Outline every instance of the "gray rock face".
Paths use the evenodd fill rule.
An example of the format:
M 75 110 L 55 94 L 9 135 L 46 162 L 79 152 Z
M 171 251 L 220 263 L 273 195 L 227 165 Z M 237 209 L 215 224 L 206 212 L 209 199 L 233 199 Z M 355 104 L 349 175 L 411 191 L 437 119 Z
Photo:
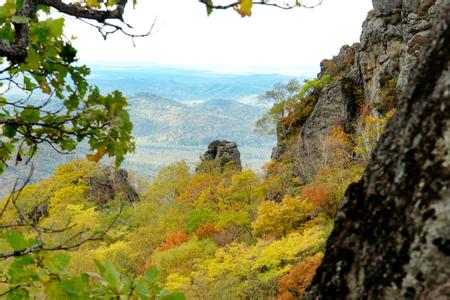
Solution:
M 222 167 L 227 163 L 234 162 L 236 166 L 240 169 L 242 168 L 241 164 L 240 155 L 237 144 L 226 140 L 215 140 L 208 145 L 208 150 L 204 153 L 203 158 L 205 160 L 214 160 L 219 162 Z
M 407 84 L 407 77 L 417 60 L 417 56 L 420 51 L 428 42 L 429 30 L 434 13 L 431 8 L 435 1 L 421 0 L 386 1 L 379 1 L 373 0 L 374 9 L 389 12 L 385 14 L 370 14 L 364 23 L 361 38 L 361 51 L 357 57 L 356 64 L 361 71 L 363 85 L 366 97 L 366 102 L 375 106 L 382 104 L 384 96 L 385 85 L 390 82 L 397 84 L 397 89 L 404 89 Z M 420 15 L 411 13 L 421 7 Z M 388 10 L 392 7 L 402 10 Z
M 386 127 L 379 143 L 361 181 L 350 186 L 335 221 L 334 229 L 328 241 L 323 262 L 319 268 L 305 299 L 450 299 L 450 107 L 450 0 L 444 0 L 436 8 L 436 20 L 428 35 L 428 41 L 419 52 L 417 59 L 407 75 L 404 88 L 399 91 L 399 100 L 396 113 Z
M 283 154 L 285 153 L 286 149 L 286 147 L 282 147 L 277 145 L 272 149 L 271 158 L 271 159 L 276 160 L 280 159 Z
M 316 171 L 316 167 L 321 164 L 321 151 L 320 146 L 323 140 L 330 134 L 332 129 L 336 127 L 340 127 L 344 129 L 348 127 L 356 112 L 356 104 L 352 95 L 351 87 L 352 83 L 350 79 L 344 77 L 330 84 L 323 89 L 312 113 L 302 128 L 299 140 L 299 151 L 297 159 L 297 164 L 299 169 L 303 173 L 302 175 L 305 179 L 310 175 Z
M 124 200 L 131 202 L 135 202 L 139 200 L 139 197 L 135 189 L 131 185 L 128 180 L 128 173 L 125 169 L 120 169 L 116 171 L 111 167 L 103 166 L 100 174 L 88 180 L 89 187 L 89 196 L 100 204 L 106 204 L 107 202 L 115 197 L 120 197 Z
M 402 0 L 372 0 L 373 5 L 374 9 L 380 12 L 389 14 L 390 13 L 396 8 L 398 8 L 401 6 L 402 2 Z
M 406 12 L 414 11 L 419 5 L 421 2 L 421 0 L 372 0 L 373 5 L 374 9 L 381 13 L 385 14 L 389 14 L 393 12 L 395 9 L 399 9 L 401 8 Z
M 342 47 L 339 54 L 331 60 L 324 60 L 321 65 L 322 70 L 319 75 L 332 72 L 337 79 L 323 89 L 312 113 L 300 131 L 296 161 L 297 174 L 306 179 L 315 173 L 317 167 L 321 162 L 321 142 L 331 131 L 334 127 L 339 126 L 348 131 L 351 125 L 357 125 L 353 129 L 358 132 L 362 123 L 357 120 L 356 106 L 363 108 L 370 115 L 383 114 L 397 106 L 398 94 L 408 88 L 408 77 L 417 62 L 419 54 L 423 48 L 429 44 L 431 22 L 435 14 L 434 4 L 436 0 L 406 1 L 374 1 L 375 13 L 370 13 L 363 25 L 360 44 Z M 356 99 L 355 90 L 360 90 L 363 99 Z

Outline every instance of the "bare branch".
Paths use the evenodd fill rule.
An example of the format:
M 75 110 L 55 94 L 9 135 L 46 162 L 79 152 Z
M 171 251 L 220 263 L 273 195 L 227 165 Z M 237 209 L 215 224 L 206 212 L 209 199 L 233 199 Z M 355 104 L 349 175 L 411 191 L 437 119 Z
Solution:
M 84 19 L 77 17 L 77 19 L 94 28 L 98 31 L 104 40 L 106 40 L 110 34 L 115 34 L 113 33 L 119 32 L 132 39 L 133 46 L 135 46 L 134 39 L 139 38 L 150 36 L 153 32 L 158 18 L 155 18 L 149 30 L 145 33 L 141 34 L 137 34 L 131 33 L 126 30 L 121 26 L 106 21 L 99 24 L 94 24 Z M 127 27 L 132 29 L 133 27 L 128 24 L 123 22 Z
M 324 0 L 318 0 L 317 4 L 311 5 L 297 4 L 297 2 L 291 4 L 287 2 L 282 3 L 284 4 L 279 4 L 275 2 L 271 2 L 267 0 L 261 0 L 259 1 L 253 1 L 254 6 L 255 5 L 260 5 L 276 7 L 276 8 L 288 10 L 297 7 L 301 7 L 311 9 L 321 5 L 323 1 Z M 212 9 L 227 9 L 239 7 L 237 6 L 241 4 L 240 0 L 227 4 L 223 5 L 216 5 L 211 2 L 212 1 L 206 0 L 197 0 L 201 3 Z

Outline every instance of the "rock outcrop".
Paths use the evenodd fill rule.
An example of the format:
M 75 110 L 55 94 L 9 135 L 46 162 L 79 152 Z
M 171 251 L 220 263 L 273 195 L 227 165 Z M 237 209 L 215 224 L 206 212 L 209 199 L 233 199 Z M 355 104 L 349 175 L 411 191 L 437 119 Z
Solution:
M 385 99 L 383 83 L 385 79 L 396 81 L 395 88 L 397 111 L 385 130 L 361 181 L 350 186 L 335 220 L 334 229 L 328 241 L 323 261 L 305 298 L 317 299 L 450 299 L 450 78 L 450 0 L 434 1 L 374 1 L 374 10 L 364 24 L 361 40 L 361 51 L 357 54 L 356 63 L 367 104 L 374 105 L 374 109 Z
M 139 197 L 136 191 L 133 187 L 128 180 L 128 173 L 125 169 L 120 169 L 116 171 L 114 168 L 107 166 L 102 166 L 100 171 L 98 175 L 94 177 L 88 178 L 89 190 L 89 196 L 93 199 L 95 199 L 98 203 L 103 204 L 107 203 L 111 199 L 118 197 L 130 202 L 134 202 L 138 201 Z
M 398 94 L 408 88 L 408 77 L 417 62 L 420 51 L 430 43 L 430 30 L 436 9 L 435 0 L 409 0 L 397 1 L 373 0 L 375 9 L 370 12 L 364 23 L 360 43 L 342 47 L 338 55 L 321 63 L 321 72 L 318 77 L 326 75 L 331 76 L 332 80 L 319 94 L 314 109 L 299 131 L 295 160 L 297 165 L 297 175 L 305 181 L 316 172 L 317 166 L 322 163 L 321 142 L 334 128 L 339 126 L 348 133 L 358 132 L 361 121 L 365 115 L 375 115 L 384 114 L 397 106 Z M 280 142 L 273 156 L 276 160 L 287 150 L 280 147 Z
M 215 140 L 208 145 L 208 149 L 202 157 L 202 160 L 215 161 L 219 163 L 222 168 L 227 164 L 232 164 L 239 169 L 242 169 L 240 157 L 240 153 L 238 147 L 236 143 L 225 140 Z
M 306 179 L 309 175 L 315 173 L 317 165 L 320 165 L 321 155 L 320 145 L 324 138 L 329 135 L 331 130 L 336 127 L 349 128 L 352 121 L 354 120 L 356 112 L 356 105 L 352 90 L 353 82 L 348 78 L 343 77 L 333 82 L 324 88 L 321 93 L 318 101 L 313 111 L 302 128 L 300 132 L 298 156 L 296 161 L 299 169 L 302 173 L 302 177 Z

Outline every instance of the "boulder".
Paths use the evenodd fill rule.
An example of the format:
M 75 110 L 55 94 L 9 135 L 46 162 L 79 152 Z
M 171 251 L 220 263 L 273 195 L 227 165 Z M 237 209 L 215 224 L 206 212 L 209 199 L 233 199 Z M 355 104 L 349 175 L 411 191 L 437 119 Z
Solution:
M 220 165 L 222 167 L 231 162 L 239 169 L 243 169 L 242 168 L 240 157 L 240 153 L 238 147 L 236 143 L 225 140 L 215 140 L 208 145 L 208 149 L 202 157 L 202 160 L 213 161 L 217 161 Z
M 114 168 L 107 166 L 102 166 L 100 174 L 95 176 L 88 179 L 89 189 L 89 196 L 97 201 L 101 204 L 106 204 L 110 200 L 116 197 L 120 197 L 124 200 L 131 202 L 135 202 L 138 201 L 139 197 L 136 191 L 133 186 L 129 183 L 128 178 L 128 172 L 123 169 L 115 170 Z

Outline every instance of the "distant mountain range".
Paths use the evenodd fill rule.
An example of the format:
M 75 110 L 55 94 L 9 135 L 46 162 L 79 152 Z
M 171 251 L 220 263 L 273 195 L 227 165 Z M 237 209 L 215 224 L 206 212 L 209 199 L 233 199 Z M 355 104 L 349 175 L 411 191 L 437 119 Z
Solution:
M 273 145 L 273 138 L 256 135 L 252 130 L 256 121 L 264 112 L 265 108 L 244 104 L 233 100 L 225 99 L 210 100 L 196 104 L 190 105 L 162 98 L 153 94 L 142 93 L 135 96 L 129 97 L 131 118 L 134 124 L 134 135 L 147 143 L 191 145 L 204 145 L 216 139 L 227 139 L 235 141 L 240 145 L 263 145 L 269 143 Z
M 123 67 L 119 68 L 94 66 L 89 81 L 98 86 L 105 93 L 116 89 L 121 91 L 129 98 L 131 118 L 134 124 L 134 135 L 136 139 L 136 153 L 128 156 L 124 163 L 125 168 L 136 171 L 141 176 L 152 177 L 164 166 L 178 160 L 185 160 L 191 164 L 198 162 L 200 156 L 206 149 L 208 143 L 216 139 L 228 139 L 238 143 L 244 166 L 258 169 L 270 159 L 270 152 L 276 141 L 273 136 L 258 136 L 253 131 L 255 121 L 264 114 L 265 108 L 254 104 L 258 96 L 271 88 L 275 83 L 288 81 L 292 77 L 276 74 L 221 74 L 203 71 L 160 67 L 150 68 Z M 61 156 L 48 147 L 44 147 L 35 158 L 36 171 L 33 180 L 40 180 L 48 176 L 57 165 L 78 157 L 82 157 L 87 153 L 86 146 L 81 146 L 75 155 Z M 16 177 L 23 177 L 27 168 L 11 168 L 4 174 L 0 176 L 0 197 L 9 191 Z
M 194 100 L 200 100 L 225 99 L 237 100 L 252 95 L 260 95 L 270 88 L 277 82 L 285 82 L 293 77 L 279 74 L 221 74 L 212 72 L 197 70 L 191 70 L 169 67 L 154 67 L 150 68 L 142 67 L 119 67 L 97 66 L 94 65 L 91 69 L 92 72 L 89 78 L 90 83 L 100 86 L 103 91 L 121 90 L 125 95 L 130 96 L 142 92 L 154 94 L 164 98 L 182 102 Z M 300 81 L 307 77 L 299 77 Z

